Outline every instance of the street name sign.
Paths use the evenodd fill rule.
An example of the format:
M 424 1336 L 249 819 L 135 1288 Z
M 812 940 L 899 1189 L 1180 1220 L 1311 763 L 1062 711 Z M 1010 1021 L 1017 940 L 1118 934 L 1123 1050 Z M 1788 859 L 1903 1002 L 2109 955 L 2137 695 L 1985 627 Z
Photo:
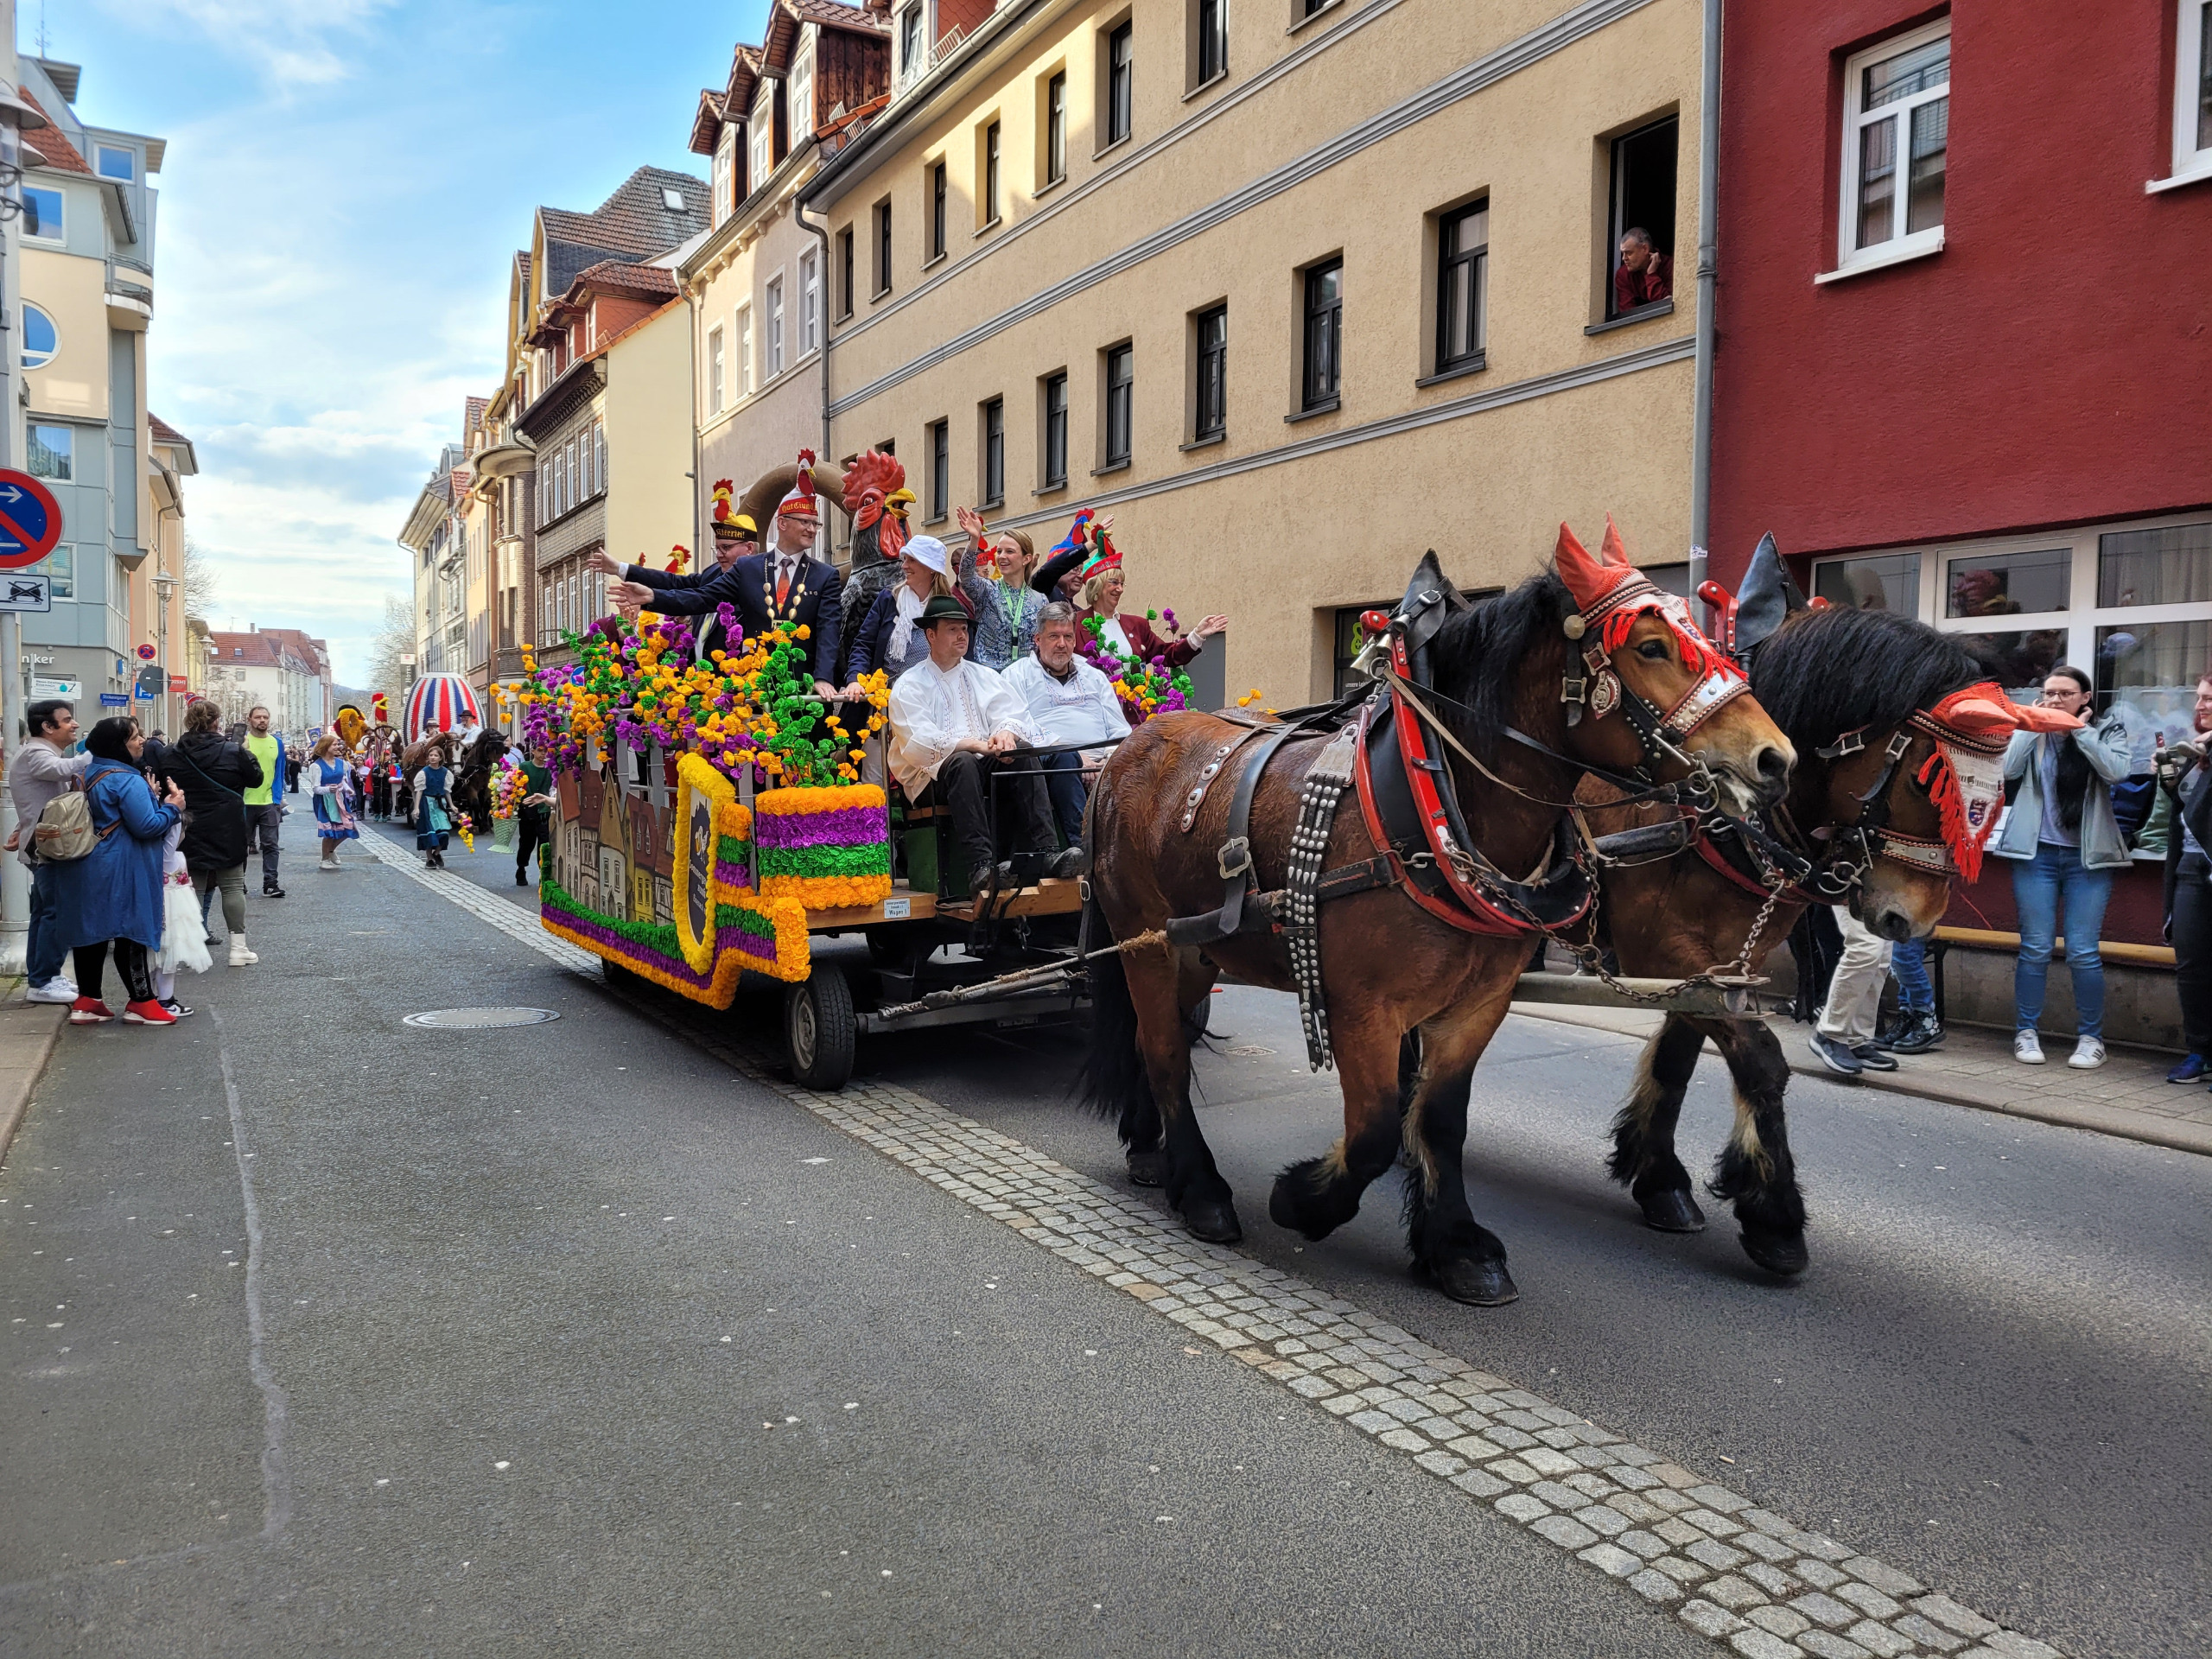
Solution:
M 44 483 L 25 473 L 12 469 L 0 469 L 0 571 L 21 569 L 41 562 L 54 549 L 61 534 L 62 517 L 58 500 Z

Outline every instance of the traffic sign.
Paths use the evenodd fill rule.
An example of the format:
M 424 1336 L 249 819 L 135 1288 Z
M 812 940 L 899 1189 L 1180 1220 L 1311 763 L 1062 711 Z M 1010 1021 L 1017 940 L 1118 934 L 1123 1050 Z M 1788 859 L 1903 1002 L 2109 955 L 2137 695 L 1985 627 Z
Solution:
M 0 570 L 21 569 L 39 563 L 49 554 L 60 540 L 63 519 L 58 501 L 44 483 L 27 474 L 13 469 L 0 469 Z
M 141 645 L 136 648 L 136 653 L 142 661 L 151 662 L 157 654 L 156 647 L 149 643 Z
M 46 575 L 0 572 L 0 611 L 48 613 L 51 611 L 51 578 Z
M 166 677 L 159 664 L 150 663 L 140 667 L 135 677 L 135 689 L 138 697 L 149 700 L 162 695 Z
M 171 694 L 182 694 L 188 690 L 187 677 L 182 675 L 171 675 L 168 681 L 168 690 Z
M 129 695 L 124 693 L 103 691 L 98 696 L 101 705 L 105 707 L 121 707 L 127 706 L 130 700 Z

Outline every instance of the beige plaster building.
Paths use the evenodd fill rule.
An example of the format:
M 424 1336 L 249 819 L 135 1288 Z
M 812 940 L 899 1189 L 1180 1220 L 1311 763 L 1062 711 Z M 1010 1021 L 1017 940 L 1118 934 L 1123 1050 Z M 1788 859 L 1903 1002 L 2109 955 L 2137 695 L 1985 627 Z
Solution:
M 942 530 L 963 502 L 1049 544 L 1084 505 L 1113 512 L 1134 606 L 1230 615 L 1227 647 L 1202 656 L 1201 696 L 1256 686 L 1282 702 L 1327 692 L 1342 665 L 1344 620 L 1398 593 L 1426 547 L 1470 590 L 1516 582 L 1546 560 L 1563 518 L 1594 537 L 1610 510 L 1644 561 L 1686 560 L 1690 511 L 1700 19 L 1695 0 L 1017 0 L 956 20 L 954 0 L 906 0 L 893 10 L 893 88 L 889 107 L 820 165 L 800 200 L 829 228 L 831 453 L 895 442 L 927 526 Z M 1616 316 L 1613 249 L 1632 224 L 1685 260 L 1680 292 Z
M 711 159 L 713 230 L 677 271 L 692 312 L 696 365 L 697 487 L 702 514 L 715 480 L 730 478 L 740 495 L 761 474 L 823 442 L 821 358 L 830 253 L 817 228 L 803 224 L 792 210 L 798 194 L 849 128 L 880 107 L 888 84 L 889 25 L 884 13 L 825 0 L 773 0 L 760 45 L 738 45 L 725 87 L 702 92 L 691 135 L 691 149 Z

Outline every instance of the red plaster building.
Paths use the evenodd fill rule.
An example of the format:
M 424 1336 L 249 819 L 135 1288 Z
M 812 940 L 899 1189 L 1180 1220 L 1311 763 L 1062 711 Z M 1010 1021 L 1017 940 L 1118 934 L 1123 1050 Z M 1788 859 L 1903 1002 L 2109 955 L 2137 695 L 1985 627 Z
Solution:
M 2095 675 L 2100 712 L 2120 709 L 2145 770 L 2157 734 L 2187 730 L 2190 689 L 2212 662 L 2212 7 L 2204 0 L 2110 0 L 2093 9 L 2043 0 L 1926 9 L 1907 0 L 1832 0 L 1821 5 L 1736 4 L 1726 16 L 1712 525 L 1713 574 L 1732 586 L 1760 534 L 1771 530 L 1807 588 L 1836 602 L 1894 608 L 1962 636 L 2016 697 L 2030 697 L 2050 665 L 2071 662 Z M 2158 937 L 2154 868 L 2116 889 L 2107 938 L 2154 944 Z M 1997 861 L 1948 919 L 2002 934 L 2012 926 L 2008 866 Z

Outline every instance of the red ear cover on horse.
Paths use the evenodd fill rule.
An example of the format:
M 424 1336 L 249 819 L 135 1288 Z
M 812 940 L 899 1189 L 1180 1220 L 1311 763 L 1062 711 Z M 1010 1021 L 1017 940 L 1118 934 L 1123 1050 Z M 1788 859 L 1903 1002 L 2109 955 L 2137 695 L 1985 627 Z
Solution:
M 1565 523 L 1561 523 L 1555 554 L 1555 567 L 1582 611 L 1587 612 L 1599 606 L 1614 588 L 1635 573 L 1623 554 L 1617 563 L 1610 556 L 1620 551 L 1619 535 L 1608 518 L 1607 535 L 1601 547 L 1608 558 L 1594 560 Z

